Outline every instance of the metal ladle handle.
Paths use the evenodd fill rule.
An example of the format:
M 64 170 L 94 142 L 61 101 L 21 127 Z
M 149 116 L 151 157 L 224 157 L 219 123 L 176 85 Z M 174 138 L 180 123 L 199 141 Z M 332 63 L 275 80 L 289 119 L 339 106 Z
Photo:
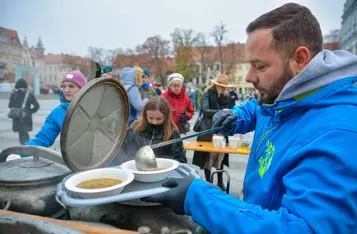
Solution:
M 217 127 L 206 130 L 200 132 L 187 135 L 180 138 L 178 138 L 171 140 L 155 144 L 151 145 L 150 147 L 153 149 L 176 143 L 188 139 L 199 136 L 214 132 L 221 130 L 224 127 L 222 126 L 218 127 Z M 242 118 L 241 116 L 237 116 L 238 120 L 231 125 L 234 126 L 238 122 L 242 120 Z
M 216 127 L 211 129 L 205 130 L 200 132 L 187 135 L 180 138 L 178 138 L 171 140 L 155 144 L 151 145 L 150 147 L 153 149 L 161 147 L 172 144 L 183 141 L 184 140 L 199 136 L 214 132 L 218 131 L 223 127 Z

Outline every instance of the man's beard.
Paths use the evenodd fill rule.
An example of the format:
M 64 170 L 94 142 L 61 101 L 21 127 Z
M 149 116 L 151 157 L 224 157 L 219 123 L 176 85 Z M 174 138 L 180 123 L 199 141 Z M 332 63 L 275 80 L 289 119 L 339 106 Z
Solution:
M 283 71 L 280 77 L 275 80 L 275 81 L 268 90 L 263 90 L 262 89 L 263 93 L 259 95 L 259 104 L 273 104 L 286 84 L 294 77 L 293 73 L 290 67 L 288 62 L 284 67 Z

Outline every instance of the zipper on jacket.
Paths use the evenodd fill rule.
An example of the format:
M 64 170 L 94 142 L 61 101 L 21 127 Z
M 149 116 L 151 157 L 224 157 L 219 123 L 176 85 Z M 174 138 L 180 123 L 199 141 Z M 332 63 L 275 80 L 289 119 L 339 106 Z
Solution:
M 153 130 L 152 133 L 153 133 L 152 137 L 150 141 L 150 144 L 148 145 L 152 145 L 152 142 L 155 136 L 155 130 Z
M 256 148 L 255 153 L 255 158 L 256 156 L 261 144 L 263 141 L 267 136 L 275 127 L 274 125 L 273 127 L 265 131 L 262 135 L 259 140 L 259 142 Z

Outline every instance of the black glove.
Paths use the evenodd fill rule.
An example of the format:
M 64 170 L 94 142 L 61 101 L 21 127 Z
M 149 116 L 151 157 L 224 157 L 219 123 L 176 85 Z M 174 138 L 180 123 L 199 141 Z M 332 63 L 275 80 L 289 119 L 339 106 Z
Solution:
M 162 186 L 165 187 L 171 188 L 169 191 L 148 197 L 143 198 L 140 200 L 147 202 L 162 203 L 160 204 L 168 205 L 176 214 L 183 215 L 185 214 L 184 208 L 184 204 L 186 196 L 187 191 L 195 177 L 194 177 L 190 175 L 190 176 L 183 178 L 171 178 L 162 183 Z
M 189 119 L 188 115 L 187 115 L 185 111 L 182 115 L 181 113 L 180 119 L 180 123 L 182 124 L 186 123 Z
M 222 129 L 219 131 L 222 132 L 224 134 L 229 134 L 227 135 L 233 134 L 234 131 L 236 127 L 236 123 L 238 119 L 238 116 L 237 116 L 233 113 L 230 111 L 222 110 L 213 115 L 213 128 L 222 126 Z

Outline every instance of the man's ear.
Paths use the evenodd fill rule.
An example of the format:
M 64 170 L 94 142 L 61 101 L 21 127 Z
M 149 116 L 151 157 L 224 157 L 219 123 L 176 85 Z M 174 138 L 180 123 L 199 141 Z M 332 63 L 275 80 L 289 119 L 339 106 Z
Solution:
M 311 60 L 311 54 L 308 48 L 307 48 L 303 46 L 299 46 L 295 51 L 291 59 L 290 60 L 290 66 L 292 71 L 294 75 L 295 76 L 301 72 L 309 63 Z

